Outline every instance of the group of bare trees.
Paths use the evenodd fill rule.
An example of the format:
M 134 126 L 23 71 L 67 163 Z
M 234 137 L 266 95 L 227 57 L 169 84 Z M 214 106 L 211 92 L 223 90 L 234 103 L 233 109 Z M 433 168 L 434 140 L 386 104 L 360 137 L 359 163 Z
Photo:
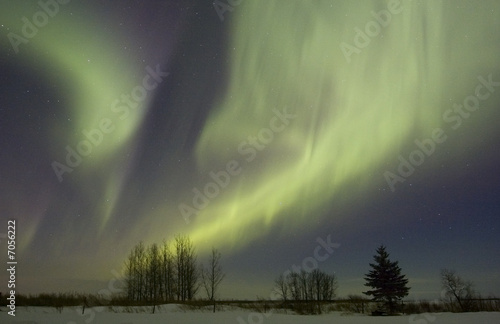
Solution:
M 323 272 L 318 269 L 314 269 L 313 271 L 309 272 L 302 270 L 299 272 L 290 272 L 286 275 L 282 274 L 275 280 L 275 287 L 276 291 L 284 301 L 327 301 L 332 300 L 335 296 L 338 284 L 335 276 Z
M 225 275 L 222 271 L 220 262 L 222 254 L 213 247 L 207 268 L 198 265 L 195 247 L 188 236 L 177 235 L 172 242 L 165 241 L 160 245 L 155 243 L 147 246 L 140 242 L 132 249 L 125 263 L 126 267 L 125 278 L 126 294 L 128 301 L 151 304 L 174 301 L 188 301 L 193 299 L 201 286 L 206 292 L 208 300 L 212 302 L 215 313 L 216 297 L 218 287 Z
M 188 236 L 176 236 L 172 243 L 164 241 L 162 245 L 152 244 L 146 247 L 142 242 L 138 243 L 131 251 L 126 262 L 126 275 L 125 280 L 127 297 L 129 301 L 151 303 L 173 301 L 184 301 L 193 299 L 199 287 L 200 272 L 197 262 L 197 256 L 193 245 Z

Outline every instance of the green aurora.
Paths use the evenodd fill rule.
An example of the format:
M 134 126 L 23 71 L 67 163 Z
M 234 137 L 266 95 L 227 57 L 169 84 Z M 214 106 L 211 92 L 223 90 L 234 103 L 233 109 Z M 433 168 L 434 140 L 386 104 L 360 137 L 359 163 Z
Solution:
M 358 183 L 353 190 L 361 190 L 383 164 L 392 163 L 406 144 L 414 139 L 430 137 L 434 129 L 442 125 L 442 109 L 449 106 L 451 101 L 459 101 L 478 82 L 470 73 L 479 73 L 482 66 L 494 66 L 497 58 L 490 52 L 474 46 L 478 36 L 491 32 L 490 27 L 495 18 L 490 9 L 499 5 L 492 0 L 476 11 L 477 18 L 470 32 L 470 39 L 455 40 L 452 31 L 472 27 L 462 26 L 458 17 L 466 14 L 467 8 L 452 8 L 455 2 L 427 1 L 383 1 L 339 2 L 333 7 L 330 1 L 245 1 L 234 14 L 232 39 L 229 49 L 231 56 L 231 75 L 227 93 L 209 119 L 197 145 L 196 155 L 202 172 L 223 170 L 228 161 L 237 160 L 242 169 L 241 175 L 234 176 L 230 185 L 196 215 L 191 234 L 194 240 L 208 245 L 241 247 L 263 235 L 276 224 L 286 229 L 313 226 L 310 214 L 331 201 L 338 202 L 339 212 L 331 217 L 341 218 L 342 203 L 351 199 L 345 194 L 352 183 Z M 240 146 L 250 136 L 255 136 L 268 126 L 274 115 L 273 109 L 293 112 L 295 116 L 284 130 L 267 137 L 253 160 L 247 163 Z M 365 31 L 365 40 L 360 39 L 357 30 Z M 359 45 L 352 53 L 345 49 L 356 45 L 355 40 Z

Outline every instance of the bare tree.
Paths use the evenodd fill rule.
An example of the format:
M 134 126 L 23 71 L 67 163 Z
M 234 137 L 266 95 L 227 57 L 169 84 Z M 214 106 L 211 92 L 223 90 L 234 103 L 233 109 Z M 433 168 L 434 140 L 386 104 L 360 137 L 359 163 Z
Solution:
M 474 293 L 472 286 L 473 286 L 472 282 L 463 280 L 460 276 L 458 276 L 454 270 L 444 269 L 441 272 L 441 282 L 446 296 L 451 301 L 455 300 L 459 304 L 460 310 L 466 312 L 471 310 L 472 306 L 472 300 Z
M 127 298 L 132 301 L 137 299 L 137 295 L 137 282 L 136 284 L 137 276 L 137 264 L 136 259 L 135 250 L 132 250 L 129 255 L 125 263 L 125 285 L 127 293 Z
M 323 289 L 322 292 L 322 298 L 324 301 L 328 301 L 333 299 L 336 295 L 337 287 L 338 289 L 338 284 L 337 279 L 334 274 L 328 275 L 329 274 L 324 274 L 322 284 Z
M 161 262 L 159 249 L 157 243 L 150 245 L 147 251 L 147 263 L 146 267 L 147 281 L 147 300 L 151 302 L 155 305 L 159 300 L 159 293 L 161 285 L 161 279 L 162 279 L 160 270 Z M 154 313 L 154 307 L 153 310 Z
M 191 300 L 196 293 L 199 287 L 198 278 L 199 280 L 199 273 L 196 264 L 196 259 L 197 259 L 194 247 L 188 236 L 182 236 L 180 235 L 175 238 L 174 244 L 176 253 L 175 261 L 177 280 L 177 299 L 182 301 Z
M 277 292 L 281 297 L 285 303 L 287 302 L 289 291 L 289 284 L 287 281 L 287 277 L 283 274 L 282 274 L 277 278 L 275 280 L 275 289 Z
M 310 291 L 311 299 L 315 299 L 317 301 L 318 313 L 321 313 L 321 305 L 320 301 L 322 300 L 323 294 L 324 285 L 327 275 L 319 270 L 320 269 L 314 269 L 309 275 L 310 281 L 309 286 L 310 284 Z
M 146 249 L 142 241 L 136 246 L 135 250 L 137 266 L 137 278 L 136 282 L 137 286 L 137 301 L 141 301 L 146 299 L 146 295 L 147 289 L 146 285 L 147 281 L 146 272 L 146 255 L 147 257 Z
M 299 285 L 301 293 L 301 300 L 308 302 L 310 298 L 309 297 L 308 291 L 309 293 L 308 286 L 308 281 L 309 283 L 308 277 L 308 273 L 304 270 L 302 270 L 298 273 Z
M 296 272 L 292 272 L 287 275 L 286 280 L 289 287 L 291 297 L 294 301 L 298 301 L 301 300 L 300 286 L 299 281 L 299 277 L 297 273 Z
M 209 264 L 207 268 L 203 267 L 201 272 L 202 278 L 202 283 L 208 298 L 213 304 L 213 311 L 215 314 L 216 308 L 216 294 L 218 286 L 225 276 L 222 270 L 221 263 L 220 265 L 221 254 L 216 248 L 212 248 L 211 258 L 210 256 Z
M 142 301 L 148 299 L 149 288 L 148 275 L 147 273 L 148 267 L 147 251 L 143 243 L 139 242 L 130 253 L 125 263 L 126 269 L 126 276 L 125 280 L 128 299 L 134 301 Z
M 322 296 L 322 290 L 323 278 L 325 274 L 318 269 L 314 269 L 309 275 L 310 281 L 309 286 L 310 284 L 310 291 L 311 299 L 314 299 L 318 301 L 321 300 Z
M 175 299 L 176 293 L 175 275 L 174 256 L 167 241 L 163 241 L 163 244 L 161 250 L 161 271 L 162 279 L 161 283 L 164 288 L 161 289 L 163 293 L 163 297 L 165 301 L 171 301 Z

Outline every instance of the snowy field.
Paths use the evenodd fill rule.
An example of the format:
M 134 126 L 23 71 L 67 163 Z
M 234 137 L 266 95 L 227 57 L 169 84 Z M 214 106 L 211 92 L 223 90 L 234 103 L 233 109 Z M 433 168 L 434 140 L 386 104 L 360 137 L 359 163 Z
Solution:
M 323 315 L 306 315 L 266 314 L 254 313 L 236 308 L 222 312 L 212 313 L 208 311 L 184 311 L 174 304 L 160 307 L 155 314 L 150 314 L 150 308 L 133 307 L 129 308 L 118 308 L 98 307 L 86 310 L 85 315 L 81 315 L 81 307 L 68 307 L 63 309 L 61 313 L 54 308 L 42 307 L 19 307 L 16 311 L 16 317 L 8 316 L 6 307 L 1 307 L 0 318 L 0 323 L 33 324 L 37 323 L 58 324 L 78 324 L 82 323 L 111 324 L 146 324 L 165 323 L 188 324 L 196 323 L 211 324 L 224 324 L 229 323 L 244 324 L 288 324 L 311 323 L 361 324 L 365 323 L 378 324 L 390 324 L 394 323 L 419 324 L 500 324 L 500 312 L 463 313 L 459 314 L 447 313 L 440 313 L 413 315 L 407 315 L 391 317 L 375 317 L 356 314 L 342 314 L 337 312 Z

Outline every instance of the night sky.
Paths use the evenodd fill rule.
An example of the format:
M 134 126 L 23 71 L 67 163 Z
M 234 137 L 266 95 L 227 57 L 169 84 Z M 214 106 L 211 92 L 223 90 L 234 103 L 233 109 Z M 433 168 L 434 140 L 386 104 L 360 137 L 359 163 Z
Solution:
M 500 172 L 500 60 L 500 3 L 496 1 L 333 1 L 270 0 L 213 1 L 39 1 L 5 2 L 0 13 L 0 244 L 3 263 L 7 256 L 7 220 L 16 219 L 17 289 L 22 293 L 77 291 L 95 293 L 107 288 L 121 271 L 128 252 L 140 241 L 157 244 L 178 234 L 189 234 L 197 249 L 199 261 L 206 261 L 212 245 L 221 251 L 226 278 L 221 285 L 221 298 L 268 298 L 277 275 L 314 259 L 320 269 L 337 274 L 339 285 L 338 295 L 360 294 L 376 248 L 383 243 L 410 280 L 410 298 L 438 298 L 440 293 L 439 273 L 442 268 L 454 269 L 466 279 L 471 279 L 482 296 L 500 295 Z M 0 272 L 0 291 L 7 291 L 7 271 Z M 319 262 L 315 254 L 319 245 L 328 258 Z

